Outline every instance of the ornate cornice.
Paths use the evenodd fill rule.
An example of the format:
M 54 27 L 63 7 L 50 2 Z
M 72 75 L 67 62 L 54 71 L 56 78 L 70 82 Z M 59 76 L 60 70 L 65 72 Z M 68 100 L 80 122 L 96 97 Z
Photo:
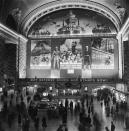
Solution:
M 122 40 L 125 41 L 127 41 L 129 38 L 129 18 L 128 18 L 123 26 L 119 32 L 117 36 L 117 37 L 121 37 L 122 35 Z
M 88 0 L 89 1 L 83 0 L 55 0 L 57 1 L 53 1 L 42 5 L 38 7 L 33 10 L 27 15 L 23 19 L 20 25 L 20 30 L 23 34 L 27 36 L 28 34 L 28 32 L 33 24 L 39 19 L 44 16 L 55 11 L 59 11 L 60 10 L 73 8 L 86 9 L 94 11 L 99 13 L 111 20 L 112 22 L 115 26 L 118 32 L 120 30 L 121 22 L 120 18 L 109 8 L 99 3 Z
M 13 31 L 2 24 L 0 22 L 0 37 L 1 37 L 6 40 L 7 44 L 8 43 L 18 44 L 18 40 L 20 37 L 20 41 L 24 43 L 28 42 L 27 41 L 27 40 L 28 39 L 23 36 Z

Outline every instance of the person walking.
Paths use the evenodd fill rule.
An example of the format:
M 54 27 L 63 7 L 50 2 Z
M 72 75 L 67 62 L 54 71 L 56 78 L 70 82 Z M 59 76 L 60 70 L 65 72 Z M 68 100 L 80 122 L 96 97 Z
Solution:
M 62 124 L 66 124 L 67 122 L 67 109 L 65 107 L 62 115 Z
M 39 118 L 36 116 L 34 124 L 36 130 L 39 130 Z
M 105 127 L 105 131 L 109 131 L 108 127 Z
M 20 128 L 21 124 L 21 120 L 22 122 L 21 118 L 21 114 L 19 112 L 18 117 L 18 125 Z
M 68 109 L 69 103 L 67 97 L 65 100 L 65 108 Z
M 72 116 L 73 113 L 73 102 L 71 100 L 70 105 L 70 110 Z
M 29 131 L 30 125 L 30 120 L 28 116 L 25 120 L 25 131 Z
M 12 126 L 12 122 L 11 113 L 9 113 L 8 116 L 8 125 L 10 129 Z
M 65 131 L 68 131 L 68 129 L 69 128 L 65 127 Z
M 58 131 L 63 131 L 62 127 L 64 126 L 60 125 L 59 126 L 57 130 Z
M 88 109 L 88 113 L 90 116 L 91 109 L 89 105 Z
M 111 131 L 115 131 L 115 126 L 112 120 L 111 125 Z
M 43 115 L 42 122 L 43 131 L 45 131 L 47 126 L 46 119 Z

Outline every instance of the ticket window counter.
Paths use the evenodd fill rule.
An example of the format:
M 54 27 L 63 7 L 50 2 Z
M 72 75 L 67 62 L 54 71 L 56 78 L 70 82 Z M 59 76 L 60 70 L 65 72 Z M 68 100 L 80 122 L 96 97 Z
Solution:
M 80 96 L 81 94 L 80 95 L 80 90 L 78 89 L 63 89 L 58 91 L 58 96 Z

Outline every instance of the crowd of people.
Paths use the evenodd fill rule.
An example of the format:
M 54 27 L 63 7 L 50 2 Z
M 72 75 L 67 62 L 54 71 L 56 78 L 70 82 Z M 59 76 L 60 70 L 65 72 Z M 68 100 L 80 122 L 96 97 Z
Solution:
M 120 104 L 118 103 L 113 95 L 109 94 L 105 97 L 104 98 L 100 97 L 94 98 L 94 96 L 85 94 L 87 95 L 82 96 L 81 99 L 75 101 L 66 98 L 64 104 L 62 100 L 58 106 L 58 110 L 59 116 L 56 118 L 59 119 L 61 118 L 61 123 L 57 129 L 57 131 L 68 131 L 68 116 L 70 112 L 70 115 L 76 117 L 79 122 L 78 125 L 78 131 L 90 131 L 91 127 L 95 131 L 101 131 L 103 125 L 102 123 L 102 119 L 100 119 L 99 115 L 96 111 L 94 102 L 96 101 L 101 104 L 99 105 L 101 108 L 104 107 L 107 115 L 105 116 L 107 117 L 111 116 L 112 118 L 110 130 L 108 124 L 105 128 L 104 126 L 105 131 L 115 131 L 115 116 L 118 115 L 121 108 Z M 50 118 L 51 119 L 55 119 L 55 117 L 52 117 L 53 115 L 50 116 L 51 113 L 49 112 L 46 113 L 46 116 L 43 115 L 41 119 L 39 115 L 38 117 L 38 108 L 32 104 L 33 99 L 30 98 L 30 96 L 27 96 L 27 106 L 25 102 L 23 95 L 17 92 L 16 94 L 11 94 L 9 101 L 7 102 L 8 95 L 6 91 L 1 97 L 1 102 L 3 102 L 3 106 L 2 110 L 0 114 L 1 118 L 8 124 L 8 128 L 12 128 L 13 120 L 17 118 L 18 127 L 19 127 L 24 131 L 29 131 L 30 129 L 30 123 L 32 123 L 32 121 L 35 128 L 35 131 L 38 131 L 40 127 L 42 126 L 42 130 L 45 131 L 49 125 L 48 123 Z M 2 122 L 0 122 L 0 131 L 6 131 L 2 127 Z M 13 102 L 14 98 L 16 99 L 16 103 Z M 41 124 L 41 126 L 40 126 L 40 122 Z

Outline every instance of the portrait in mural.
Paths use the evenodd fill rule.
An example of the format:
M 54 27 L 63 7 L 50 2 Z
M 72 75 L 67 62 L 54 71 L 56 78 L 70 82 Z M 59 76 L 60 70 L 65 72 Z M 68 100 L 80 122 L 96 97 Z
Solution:
M 55 46 L 55 48 L 52 53 L 53 67 L 53 69 L 60 69 L 60 51 L 59 46 Z
M 30 67 L 32 69 L 50 69 L 51 67 L 51 44 L 49 40 L 32 40 L 31 43 L 31 52 Z
M 80 39 L 65 39 L 64 43 L 61 44 L 60 47 L 61 54 L 60 59 L 60 69 L 81 69 L 82 67 L 82 46 L 80 42 Z
M 84 61 L 84 69 L 91 69 L 91 53 L 90 55 L 91 50 L 89 46 L 87 45 L 85 45 L 84 50 L 84 57 L 83 55 Z
M 111 38 L 94 38 L 94 40 L 93 38 L 91 42 L 92 46 L 92 69 L 114 69 L 114 44 L 116 41 L 115 39 Z

